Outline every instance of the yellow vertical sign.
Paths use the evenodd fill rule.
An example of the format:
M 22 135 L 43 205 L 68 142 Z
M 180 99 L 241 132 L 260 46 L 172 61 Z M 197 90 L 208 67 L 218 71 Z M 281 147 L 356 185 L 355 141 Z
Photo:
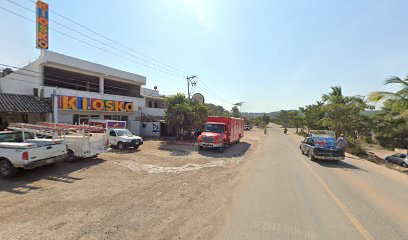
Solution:
M 36 3 L 36 48 L 43 49 L 48 49 L 49 43 L 48 44 L 49 23 L 49 16 L 48 18 L 49 11 L 48 4 L 38 0 Z

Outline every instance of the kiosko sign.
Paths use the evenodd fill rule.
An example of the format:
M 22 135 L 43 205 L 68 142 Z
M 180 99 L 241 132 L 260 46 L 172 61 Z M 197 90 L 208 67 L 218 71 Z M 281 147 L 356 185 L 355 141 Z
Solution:
M 59 109 L 68 110 L 80 110 L 85 111 L 89 110 L 96 111 L 106 111 L 127 112 L 134 112 L 134 105 L 132 102 L 128 102 L 111 100 L 107 100 L 91 98 L 80 97 L 72 96 L 58 96 L 58 103 Z
M 40 49 L 48 49 L 48 39 L 49 27 L 48 12 L 49 14 L 48 4 L 37 0 L 36 5 L 36 47 Z

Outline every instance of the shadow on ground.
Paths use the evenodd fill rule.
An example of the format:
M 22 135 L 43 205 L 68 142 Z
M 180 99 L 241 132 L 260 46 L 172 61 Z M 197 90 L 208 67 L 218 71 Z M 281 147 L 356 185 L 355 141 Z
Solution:
M 338 168 L 354 170 L 358 170 L 362 171 L 367 172 L 366 170 L 358 167 L 354 165 L 348 163 L 344 161 L 335 161 L 315 160 L 315 162 L 322 166 L 327 167 L 334 168 Z
M 136 149 L 132 147 L 130 148 L 128 148 L 124 150 L 120 150 L 116 148 L 111 148 L 111 150 L 109 152 L 121 154 L 128 154 L 135 153 L 141 151 L 138 147 L 138 149 Z
M 161 150 L 167 151 L 171 153 L 169 154 L 172 156 L 185 156 L 189 155 L 194 151 L 196 150 L 196 146 L 195 145 L 179 144 L 173 144 L 175 143 L 167 142 L 164 141 L 160 143 L 159 148 Z
M 92 159 L 81 159 L 71 163 L 63 162 L 41 167 L 29 170 L 20 170 L 15 177 L 7 179 L 0 178 L 0 192 L 3 191 L 18 194 L 24 194 L 28 193 L 32 191 L 41 189 L 41 187 L 33 186 L 32 183 L 41 180 L 45 180 L 61 182 L 69 184 L 81 180 L 81 178 L 71 177 L 69 174 L 76 171 L 83 170 L 87 169 L 93 166 L 104 162 L 104 160 L 97 158 Z
M 230 158 L 239 157 L 246 153 L 251 146 L 252 145 L 246 142 L 240 142 L 227 146 L 225 149 L 223 153 L 218 152 L 218 149 L 213 149 L 209 148 L 207 149 L 199 150 L 198 153 L 203 156 L 215 158 Z

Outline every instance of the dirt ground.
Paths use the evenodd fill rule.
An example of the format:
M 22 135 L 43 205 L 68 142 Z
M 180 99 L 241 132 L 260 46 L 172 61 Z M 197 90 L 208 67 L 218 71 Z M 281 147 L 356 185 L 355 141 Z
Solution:
M 223 154 L 213 151 L 197 151 L 197 146 L 179 145 L 153 140 L 148 141 L 137 151 L 118 152 L 114 151 L 101 155 L 96 159 L 79 160 L 73 163 L 62 163 L 22 172 L 12 179 L 0 179 L 0 239 L 210 239 L 223 220 L 220 214 L 229 203 L 231 188 L 235 187 L 239 179 L 246 171 L 262 143 L 263 134 L 258 128 L 246 132 L 242 141 L 227 148 Z

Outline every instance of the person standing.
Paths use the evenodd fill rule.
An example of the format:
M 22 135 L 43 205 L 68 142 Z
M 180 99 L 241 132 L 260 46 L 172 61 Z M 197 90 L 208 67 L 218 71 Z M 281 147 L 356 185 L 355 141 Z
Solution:
M 340 134 L 340 135 L 336 142 L 336 146 L 343 149 L 346 147 L 347 143 L 345 139 L 343 134 Z

